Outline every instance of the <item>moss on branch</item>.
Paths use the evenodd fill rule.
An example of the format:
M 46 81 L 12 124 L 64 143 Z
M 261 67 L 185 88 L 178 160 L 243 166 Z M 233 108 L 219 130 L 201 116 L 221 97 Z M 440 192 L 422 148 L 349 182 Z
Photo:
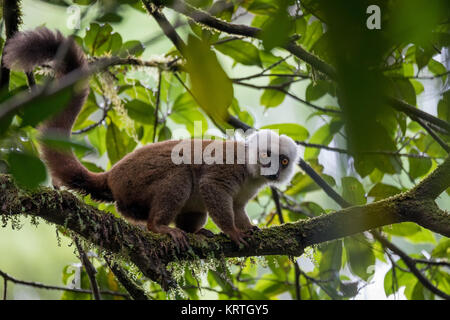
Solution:
M 407 221 L 411 221 L 445 236 L 450 237 L 450 215 L 445 211 L 439 209 L 432 197 L 448 183 L 450 179 L 440 182 L 435 181 L 447 178 L 450 160 L 448 158 L 436 171 L 426 178 L 415 188 L 399 195 L 363 206 L 354 206 L 314 218 L 264 229 L 253 234 L 249 241 L 249 246 L 239 248 L 224 235 L 218 235 L 209 239 L 189 234 L 190 251 L 178 251 L 169 236 L 151 233 L 132 225 L 121 219 L 86 204 L 70 192 L 55 190 L 43 187 L 33 191 L 26 191 L 17 187 L 9 175 L 0 175 L 0 215 L 4 226 L 11 217 L 21 214 L 34 216 L 64 227 L 81 236 L 89 242 L 112 253 L 129 258 L 148 278 L 159 283 L 165 289 L 175 287 L 175 282 L 166 268 L 167 264 L 172 261 L 227 257 L 241 257 L 271 255 L 282 255 L 301 256 L 305 247 L 351 235 L 386 225 Z M 422 190 L 431 190 L 435 190 L 426 197 L 417 195 Z

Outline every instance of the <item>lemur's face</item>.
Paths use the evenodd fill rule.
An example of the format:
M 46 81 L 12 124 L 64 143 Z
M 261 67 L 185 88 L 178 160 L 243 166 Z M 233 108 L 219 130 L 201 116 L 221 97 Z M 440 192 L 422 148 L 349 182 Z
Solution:
M 289 181 L 294 173 L 294 168 L 299 159 L 299 150 L 295 142 L 290 138 L 284 135 L 279 136 L 270 130 L 262 130 L 249 137 L 249 141 L 250 151 L 253 143 L 257 151 L 257 172 L 253 173 L 266 179 L 269 183 L 276 184 L 282 184 Z
M 272 154 L 271 150 L 260 152 L 259 157 L 260 157 L 259 162 L 261 167 L 270 170 L 271 166 L 273 169 L 273 173 L 267 172 L 267 174 L 262 174 L 265 178 L 271 181 L 278 181 L 285 171 L 289 166 L 290 160 L 289 156 L 282 154 Z

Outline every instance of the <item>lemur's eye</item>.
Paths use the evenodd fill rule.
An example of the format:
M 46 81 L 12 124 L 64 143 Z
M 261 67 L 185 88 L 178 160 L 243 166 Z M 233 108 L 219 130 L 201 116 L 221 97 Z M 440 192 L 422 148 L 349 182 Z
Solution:
M 285 158 L 283 159 L 282 159 L 281 163 L 283 166 L 287 166 L 289 163 L 289 159 Z

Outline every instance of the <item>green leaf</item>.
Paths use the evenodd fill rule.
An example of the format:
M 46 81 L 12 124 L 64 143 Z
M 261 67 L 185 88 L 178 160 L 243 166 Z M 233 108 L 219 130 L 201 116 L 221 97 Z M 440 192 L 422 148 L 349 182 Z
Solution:
M 233 98 L 233 101 L 229 109 L 230 114 L 237 117 L 242 121 L 248 125 L 251 126 L 255 125 L 254 124 L 254 120 L 252 116 L 248 111 L 244 110 L 241 109 L 238 102 L 236 98 Z
M 232 102 L 233 96 L 233 87 L 231 81 L 220 65 L 214 52 L 209 48 L 208 44 L 189 34 L 188 43 L 185 49 L 186 64 L 186 68 L 189 73 L 191 82 L 191 89 L 196 101 L 205 112 L 216 121 L 225 123 L 228 118 L 228 108 Z
M 31 189 L 33 189 L 39 186 L 39 184 L 45 181 L 47 176 L 46 173 L 46 169 L 44 163 L 38 158 L 33 155 L 15 151 L 8 154 L 8 160 L 10 171 L 16 182 L 21 186 Z
M 310 83 L 307 88 L 305 94 L 306 101 L 313 101 L 318 99 L 325 95 L 330 89 L 330 84 L 326 81 L 322 80 L 318 80 L 318 81 Z
M 75 271 L 72 267 L 71 265 L 66 265 L 63 269 L 62 281 L 64 285 L 68 285 L 68 281 L 71 277 L 75 275 Z M 69 272 L 69 267 L 72 270 L 70 271 Z
M 382 172 L 390 174 L 399 173 L 401 169 L 399 165 L 400 160 L 396 157 L 380 154 L 367 154 L 362 153 L 354 155 L 355 163 L 355 168 L 360 175 L 364 177 L 371 173 L 376 168 Z M 380 124 L 382 120 L 374 123 L 373 132 L 364 136 L 364 141 L 366 144 L 361 143 L 360 148 L 361 151 L 375 151 L 379 150 L 392 151 L 396 151 L 396 145 L 392 138 L 387 131 L 385 126 Z
M 126 103 L 125 106 L 129 117 L 134 120 L 142 123 L 147 124 L 153 125 L 155 120 L 154 115 L 155 110 L 153 106 L 140 100 L 135 99 Z
M 88 138 L 90 142 L 96 149 L 100 157 L 102 155 L 106 152 L 106 128 L 103 126 L 98 126 L 88 132 Z
M 323 29 L 322 24 L 319 20 L 315 20 L 310 24 L 307 27 L 305 35 L 300 40 L 300 41 L 303 45 L 303 46 L 306 50 L 310 50 L 323 34 Z
M 414 79 L 409 79 L 409 80 L 413 86 L 416 94 L 417 95 L 421 94 L 424 90 L 424 87 L 422 83 Z
M 145 87 L 139 82 L 135 82 L 134 84 L 129 86 L 130 87 L 121 87 L 122 91 L 120 92 L 125 94 L 132 100 L 136 99 L 151 105 L 155 105 L 156 99 L 152 91 L 149 89 Z
M 198 129 L 202 131 L 203 135 L 205 133 L 208 127 L 207 121 L 203 114 L 198 110 L 197 104 L 189 93 L 187 92 L 179 95 L 174 104 L 169 118 L 177 123 L 184 124 L 189 132 L 193 135 L 195 126 L 201 123 Z
M 261 292 L 256 290 L 250 289 L 245 289 L 241 291 L 242 295 L 245 299 L 254 300 L 269 300 L 269 297 L 265 295 Z
M 283 134 L 288 136 L 295 140 L 303 141 L 307 139 L 309 136 L 309 132 L 302 126 L 297 124 L 291 123 L 284 123 L 282 124 L 275 124 L 263 126 L 261 129 L 263 129 L 278 130 L 278 134 Z
M 302 172 L 299 172 L 294 175 L 294 177 L 291 181 L 291 186 L 287 189 L 286 194 L 288 195 L 292 195 L 309 192 L 316 190 L 319 188 L 315 182 L 306 174 Z M 323 170 L 323 166 L 319 165 L 317 159 L 314 159 L 309 161 L 310 166 L 318 173 L 321 174 Z M 325 180 L 325 175 L 322 174 L 322 176 Z
M 406 240 L 412 243 L 437 243 L 431 231 L 423 228 L 416 224 L 411 222 L 402 222 L 404 223 L 394 224 L 390 226 L 384 227 L 384 231 L 389 234 L 402 237 Z
M 269 51 L 276 47 L 280 47 L 286 44 L 289 40 L 289 36 L 294 26 L 294 23 L 288 12 L 289 0 L 278 0 L 279 7 L 274 14 L 273 13 L 262 27 L 261 38 L 265 49 Z
M 158 141 L 165 141 L 170 139 L 172 135 L 171 130 L 167 127 L 165 126 L 159 131 L 158 136 Z
M 60 151 L 67 152 L 72 150 L 72 148 L 76 150 L 83 151 L 91 151 L 92 149 L 91 147 L 82 142 L 75 141 L 73 138 L 62 137 L 59 135 L 52 134 L 48 134 L 39 138 L 39 140 L 45 145 L 49 147 Z
M 433 232 L 427 229 L 420 227 L 420 231 L 413 236 L 411 237 L 406 237 L 405 239 L 413 243 L 429 243 L 436 244 L 436 240 L 433 234 Z
M 105 14 L 97 19 L 95 19 L 99 22 L 120 23 L 123 19 L 123 17 L 116 13 L 112 12 L 109 12 Z
M 184 278 L 186 286 L 196 287 L 198 285 L 198 281 L 193 277 L 192 270 L 187 267 L 185 267 L 184 274 Z M 190 299 L 197 300 L 199 299 L 197 292 L 198 290 L 195 288 L 185 288 L 184 290 L 188 295 Z
M 430 136 L 428 135 L 421 135 L 420 137 L 415 139 L 414 143 L 416 146 L 420 151 L 425 153 L 432 157 L 438 157 L 445 158 L 447 155 L 446 151 Z
M 438 106 L 438 116 L 439 118 L 448 122 L 450 122 L 450 90 L 448 90 L 443 94 L 443 98 L 439 101 Z
M 375 168 L 372 172 L 371 170 L 370 179 L 372 183 L 379 183 L 383 179 L 384 173 L 379 170 Z
M 390 79 L 391 81 L 391 85 L 390 89 L 394 91 L 394 95 L 412 105 L 416 105 L 416 93 L 415 89 L 409 80 L 410 79 Z
M 419 225 L 416 224 L 411 222 L 405 222 L 396 224 L 384 227 L 384 231 L 389 234 L 403 237 L 408 236 L 414 235 L 415 234 L 421 230 Z
M 89 171 L 94 172 L 104 172 L 104 170 L 100 167 L 92 162 L 82 161 L 82 165 L 88 169 Z
M 272 72 L 270 73 L 290 74 L 294 72 L 295 68 L 288 63 L 281 57 L 275 55 L 270 52 L 266 51 L 259 51 L 260 58 L 263 66 L 263 68 L 267 68 L 271 67 L 270 71 Z
M 408 157 L 409 167 L 409 172 L 410 176 L 414 179 L 421 177 L 428 173 L 431 168 L 432 164 L 432 163 L 431 159 L 427 158 L 414 158 L 410 157 L 409 159 Z M 410 151 L 413 154 L 419 154 L 414 149 Z
M 322 256 L 320 260 L 319 270 L 321 279 L 329 279 L 334 277 L 334 275 L 338 273 L 341 267 L 342 261 L 342 240 L 336 240 L 326 244 L 320 245 L 319 249 L 322 253 Z
M 377 183 L 368 193 L 369 198 L 370 197 L 375 197 L 374 201 L 378 201 L 392 196 L 397 194 L 401 192 L 401 190 L 394 186 L 381 183 Z
M 90 5 L 97 1 L 98 0 L 74 0 L 74 3 L 81 5 Z
M 347 259 L 349 264 L 350 269 L 352 273 L 358 276 L 364 280 L 367 280 L 372 274 L 367 268 L 375 264 L 375 257 L 371 249 L 371 245 L 365 237 L 360 234 L 358 234 L 351 237 L 344 238 L 344 246 L 346 250 Z
M 121 48 L 118 54 L 120 57 L 125 58 L 131 55 L 134 56 L 141 56 L 145 49 L 144 45 L 139 41 L 137 40 L 132 40 L 124 43 Z
M 415 57 L 418 68 L 420 70 L 429 63 L 430 59 L 432 58 L 434 49 L 430 46 L 429 46 L 425 49 L 421 47 L 416 47 L 415 53 Z
M 428 69 L 435 75 L 441 75 L 447 72 L 447 71 L 444 65 L 441 63 L 433 59 L 431 59 L 428 63 Z M 443 80 L 445 80 L 445 77 L 443 77 Z
M 253 0 L 255 1 L 251 1 L 249 6 L 248 6 L 247 10 L 255 14 L 260 15 L 267 15 L 275 13 L 279 7 L 278 6 L 276 1 L 270 0 Z
M 437 245 L 433 250 L 432 252 L 432 256 L 436 258 L 448 258 L 450 255 L 450 238 L 448 238 L 442 237 Z
M 88 98 L 81 111 L 78 115 L 72 130 L 75 131 L 79 130 L 87 126 L 83 123 L 88 119 L 91 114 L 95 112 L 99 109 L 95 100 L 95 96 L 91 91 Z
M 401 287 L 405 286 L 407 288 L 412 288 L 417 281 L 417 279 L 412 273 L 400 271 L 402 270 L 398 268 L 396 270 L 396 282 L 393 276 L 392 267 L 386 274 L 384 280 L 384 287 L 386 295 L 388 296 L 398 291 Z M 399 260 L 398 265 L 404 269 L 406 268 L 403 262 Z
M 21 127 L 30 126 L 35 126 L 39 123 L 51 116 L 62 110 L 68 103 L 72 97 L 72 86 L 59 91 L 51 95 L 40 96 L 27 103 L 23 105 L 22 110 L 23 110 L 22 121 Z
M 308 142 L 312 144 L 328 145 L 332 141 L 335 134 L 339 131 L 343 124 L 342 122 L 338 121 L 334 121 L 329 124 L 326 124 L 319 128 L 312 136 Z M 305 150 L 304 157 L 307 160 L 317 158 L 321 150 L 320 148 L 307 147 Z
M 27 90 L 27 86 L 23 86 L 10 91 L 6 90 L 9 88 L 3 88 L 3 89 L 0 93 L 0 103 L 2 103 L 7 100 L 14 96 L 16 94 L 22 91 Z M 2 118 L 0 121 L 0 135 L 1 135 L 6 132 L 12 121 L 15 115 L 14 113 L 10 113 Z
M 112 164 L 114 164 L 121 159 L 136 146 L 136 142 L 132 139 L 124 132 L 119 129 L 112 121 L 108 126 L 106 137 L 106 144 L 109 158 Z
M 296 221 L 300 219 L 305 218 L 308 216 L 318 216 L 324 213 L 326 211 L 316 203 L 308 201 L 303 201 L 298 207 L 303 213 L 304 211 L 306 215 L 303 214 L 299 212 L 290 211 L 289 209 L 288 214 L 288 222 L 291 222 Z
M 272 89 L 265 89 L 262 94 L 260 100 L 260 104 L 266 107 L 267 108 L 275 107 L 279 105 L 284 101 L 286 94 L 283 92 L 278 90 Z M 272 80 L 271 80 L 269 84 L 271 86 L 278 86 L 283 84 L 287 82 L 287 80 L 282 78 L 276 78 Z M 289 88 L 284 88 L 287 89 Z
M 345 200 L 354 205 L 363 205 L 367 202 L 366 201 L 365 193 L 363 185 L 357 179 L 353 177 L 343 177 L 341 180 L 343 190 L 343 194 L 342 195 Z
M 422 284 L 420 281 L 416 281 L 416 283 L 414 286 L 408 286 L 405 290 L 405 294 L 408 298 L 410 300 L 425 300 L 424 292 L 424 288 Z M 409 294 L 408 289 L 410 288 L 412 287 L 411 294 Z
M 92 55 L 96 55 L 98 56 L 107 53 L 115 53 L 119 51 L 122 47 L 122 37 L 117 33 L 113 33 L 113 28 L 108 24 L 100 25 L 96 23 L 91 23 L 86 34 L 84 38 L 84 43 L 88 51 Z
M 262 66 L 261 59 L 260 60 L 259 50 L 251 43 L 246 41 L 240 40 L 231 40 L 233 41 L 228 41 L 215 45 L 215 48 L 222 53 L 232 58 L 236 61 L 244 65 L 253 65 Z
M 234 295 L 234 291 L 233 287 L 230 283 L 228 279 L 224 279 L 224 278 L 218 271 L 214 270 L 209 270 L 208 274 L 208 278 L 209 280 L 211 276 L 211 280 L 213 279 L 222 289 L 224 292 L 230 296 L 232 296 Z
M 254 288 L 255 291 L 260 293 L 267 299 L 271 297 L 276 296 L 282 293 L 287 291 L 288 287 L 281 282 L 278 281 L 280 280 L 276 275 L 272 274 L 265 274 L 259 279 Z

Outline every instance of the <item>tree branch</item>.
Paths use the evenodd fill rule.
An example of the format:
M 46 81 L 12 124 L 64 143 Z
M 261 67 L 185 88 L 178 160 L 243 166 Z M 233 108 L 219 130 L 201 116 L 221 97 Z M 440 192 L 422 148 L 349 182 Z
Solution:
M 5 25 L 5 29 L 6 41 L 12 37 L 19 29 L 19 27 L 22 21 L 21 16 L 21 5 L 20 0 L 11 0 L 2 2 L 3 16 Z M 2 54 L 0 73 L 0 89 L 9 88 L 10 70 L 4 66 L 3 61 L 3 56 Z
M 88 276 L 93 296 L 95 300 L 101 300 L 100 291 L 95 276 L 97 272 L 97 271 L 90 261 L 80 242 L 77 237 L 74 237 L 74 241 L 78 251 L 80 260 Z
M 104 257 L 105 261 L 108 266 L 122 286 L 124 287 L 134 300 L 149 300 L 144 290 L 136 284 L 133 280 L 129 278 L 125 271 L 116 263 L 112 261 L 107 257 Z
M 13 216 L 24 214 L 40 217 L 48 221 L 67 228 L 94 244 L 108 251 L 127 257 L 150 279 L 159 283 L 166 289 L 176 285 L 165 267 L 170 261 L 217 257 L 242 257 L 280 254 L 285 255 L 298 256 L 302 254 L 305 247 L 351 235 L 383 226 L 405 221 L 415 222 L 433 231 L 448 237 L 450 236 L 450 215 L 437 207 L 433 200 L 423 197 L 415 198 L 422 189 L 418 188 L 368 205 L 351 207 L 314 218 L 264 229 L 255 233 L 249 241 L 250 247 L 239 248 L 226 237 L 220 234 L 211 239 L 200 238 L 189 234 L 191 250 L 179 252 L 171 239 L 167 236 L 144 231 L 108 213 L 101 211 L 82 202 L 70 192 L 41 188 L 36 191 L 25 191 L 16 187 L 8 175 L 0 175 L 0 215 L 4 223 Z M 450 182 L 447 175 L 438 174 L 450 168 L 450 157 L 418 185 L 442 185 L 433 180 L 444 180 L 447 186 Z M 425 192 L 430 189 L 425 187 Z
M 450 300 L 450 295 L 445 293 L 440 290 L 429 281 L 422 273 L 419 269 L 417 269 L 415 261 L 395 245 L 389 241 L 379 233 L 375 231 L 371 233 L 374 235 L 375 239 L 379 241 L 382 245 L 390 250 L 401 258 L 410 270 L 422 284 L 422 285 L 435 294 L 443 299 Z
M 37 282 L 27 281 L 17 279 L 6 273 L 0 270 L 0 276 L 4 278 L 5 282 L 9 281 L 13 283 L 18 284 L 24 285 L 40 289 L 66 291 L 78 293 L 83 293 L 92 294 L 92 291 L 88 289 L 81 289 L 65 287 L 59 286 L 49 285 Z M 101 290 L 100 293 L 114 296 L 118 296 L 127 298 L 129 297 L 127 294 L 119 292 L 105 290 Z M 6 301 L 6 296 L 4 298 Z

